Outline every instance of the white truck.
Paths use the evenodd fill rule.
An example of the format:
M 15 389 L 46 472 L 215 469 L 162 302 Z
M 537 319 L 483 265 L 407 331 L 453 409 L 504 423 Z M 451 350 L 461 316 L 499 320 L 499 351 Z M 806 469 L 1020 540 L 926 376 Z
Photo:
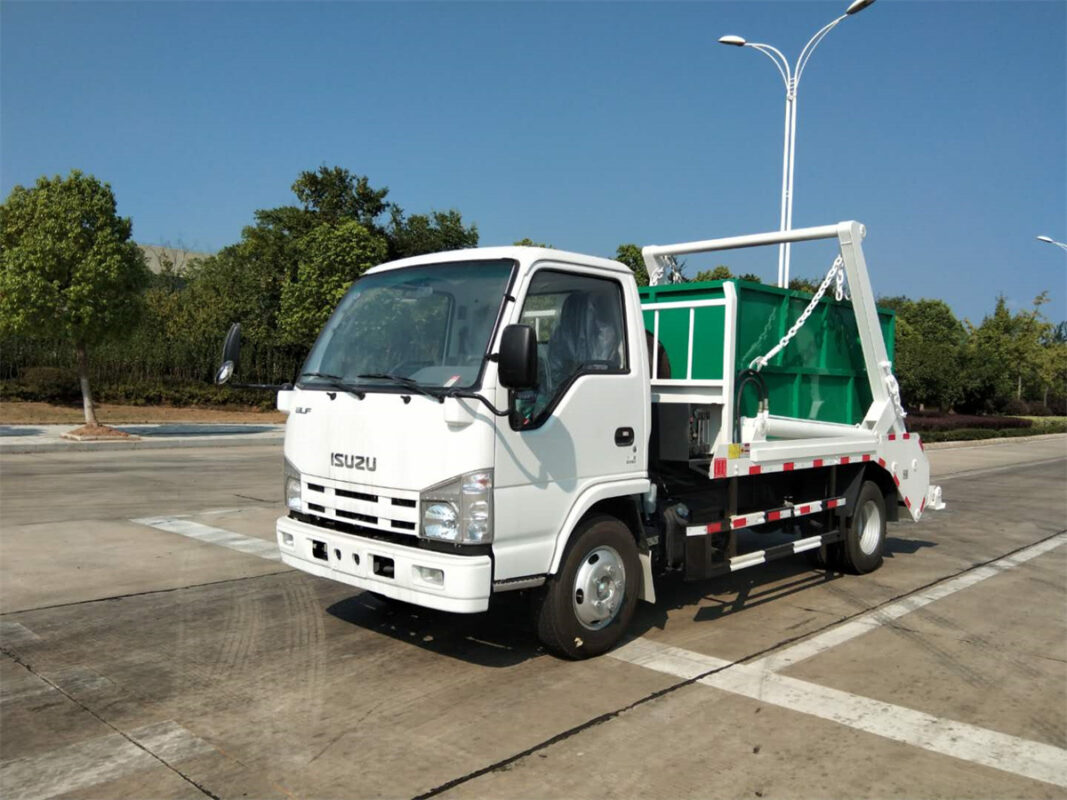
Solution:
M 623 636 L 639 599 L 655 602 L 654 577 L 671 571 L 700 580 L 810 550 L 845 569 L 863 574 L 881 565 L 887 523 L 903 508 L 913 520 L 941 502 L 918 437 L 907 433 L 883 330 L 893 317 L 879 319 L 862 254 L 863 225 L 844 222 L 824 227 L 643 248 L 653 286 L 640 290 L 630 269 L 615 261 L 549 249 L 518 247 L 479 248 L 416 257 L 375 266 L 354 283 L 321 332 L 294 386 L 278 391 L 278 408 L 288 413 L 284 448 L 287 515 L 277 520 L 277 542 L 286 565 L 418 606 L 460 613 L 484 612 L 496 592 L 529 591 L 539 636 L 552 651 L 574 659 L 601 654 Z M 839 254 L 816 297 L 733 280 L 696 284 L 663 284 L 675 255 L 836 238 Z M 240 326 L 233 326 L 217 381 L 227 381 L 237 367 Z M 846 278 L 852 303 L 823 296 L 833 282 L 840 294 Z

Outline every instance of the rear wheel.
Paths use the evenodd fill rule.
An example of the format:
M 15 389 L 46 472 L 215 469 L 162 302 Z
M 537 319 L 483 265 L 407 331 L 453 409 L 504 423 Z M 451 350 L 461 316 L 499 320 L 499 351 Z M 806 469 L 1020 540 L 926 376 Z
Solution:
M 534 618 L 540 640 L 550 649 L 569 658 L 579 659 L 598 655 L 610 649 L 622 636 L 631 621 L 637 601 L 640 566 L 634 536 L 627 526 L 614 517 L 599 514 L 584 521 L 571 537 L 559 572 L 551 578 L 534 600 Z
M 841 548 L 841 557 L 842 565 L 846 570 L 858 574 L 868 573 L 882 565 L 886 531 L 886 513 L 885 498 L 879 486 L 873 482 L 867 481 L 862 484 L 853 513 L 848 522 L 844 541 Z

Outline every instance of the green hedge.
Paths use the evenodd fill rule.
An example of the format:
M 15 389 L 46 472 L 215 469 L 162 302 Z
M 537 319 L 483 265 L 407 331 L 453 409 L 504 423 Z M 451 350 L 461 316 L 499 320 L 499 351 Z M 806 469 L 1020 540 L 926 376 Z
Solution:
M 205 382 L 159 379 L 132 382 L 94 383 L 91 387 L 94 399 L 98 403 L 111 403 L 136 406 L 161 405 L 181 407 L 199 407 L 251 406 L 265 410 L 273 409 L 276 404 L 276 391 L 243 389 L 227 386 L 220 387 Z M 0 401 L 34 401 L 61 404 L 81 403 L 81 394 L 76 375 L 72 372 L 58 368 L 34 368 L 18 380 L 0 381 Z
M 1027 428 L 992 429 L 984 428 L 966 428 L 944 431 L 929 431 L 920 434 L 923 442 L 967 441 L 1000 438 L 1019 437 L 1067 432 L 1067 423 L 1055 422 Z

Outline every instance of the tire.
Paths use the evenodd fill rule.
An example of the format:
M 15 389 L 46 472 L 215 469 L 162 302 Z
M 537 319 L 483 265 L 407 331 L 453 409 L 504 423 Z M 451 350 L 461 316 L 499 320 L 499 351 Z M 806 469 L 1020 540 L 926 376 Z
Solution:
M 864 574 L 875 570 L 882 565 L 886 533 L 886 511 L 885 498 L 879 486 L 873 482 L 865 481 L 860 488 L 853 515 L 849 518 L 844 539 L 840 552 L 842 568 L 856 574 Z
M 548 649 L 567 658 L 580 659 L 601 655 L 616 644 L 626 631 L 633 616 L 639 592 L 640 566 L 634 535 L 625 524 L 610 515 L 596 515 L 580 523 L 567 546 L 560 569 L 534 598 L 533 615 L 539 639 Z

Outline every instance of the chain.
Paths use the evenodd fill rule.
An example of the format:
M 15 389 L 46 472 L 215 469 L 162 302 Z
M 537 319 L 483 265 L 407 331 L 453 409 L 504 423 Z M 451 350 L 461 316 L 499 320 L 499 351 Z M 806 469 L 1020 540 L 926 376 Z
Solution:
M 836 276 L 835 295 L 835 299 L 839 302 L 843 300 L 852 300 L 845 286 L 845 277 L 844 270 L 838 262 L 840 261 L 840 255 L 834 265 L 837 269 Z
M 805 323 L 831 284 L 835 280 L 835 276 L 841 276 L 838 280 L 835 294 L 839 300 L 844 296 L 843 273 L 843 258 L 838 255 L 812 299 L 804 311 L 778 344 L 763 356 L 753 359 L 749 367 L 758 371 L 762 369 L 771 359 L 787 345 Z

